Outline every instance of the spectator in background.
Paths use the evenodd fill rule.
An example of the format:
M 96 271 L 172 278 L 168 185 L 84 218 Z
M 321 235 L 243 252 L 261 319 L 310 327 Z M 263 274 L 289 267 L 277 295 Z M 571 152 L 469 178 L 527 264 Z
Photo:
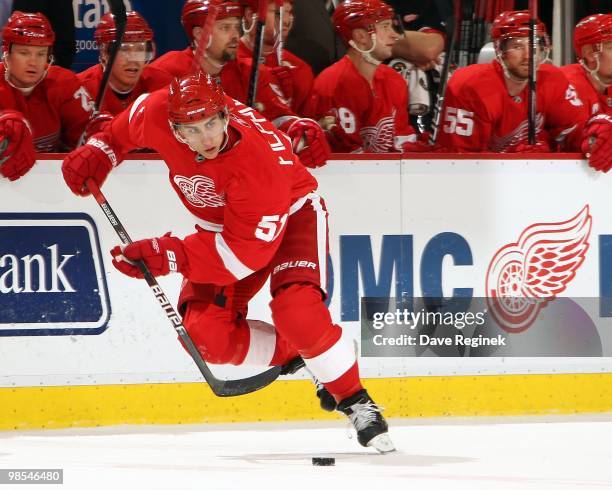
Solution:
M 589 116 L 601 113 L 612 115 L 612 14 L 595 14 L 582 19 L 576 26 L 574 33 L 574 46 L 578 63 L 564 66 L 560 68 L 571 83 L 576 89 L 580 98 L 584 102 Z
M 314 78 L 312 70 L 306 62 L 285 49 L 279 51 L 282 45 L 280 35 L 284 41 L 287 37 L 292 27 L 294 19 L 293 12 L 293 0 L 285 0 L 283 7 L 283 24 L 279 29 L 280 10 L 276 2 L 269 2 L 264 37 L 263 51 L 265 65 L 275 79 L 284 99 L 294 112 L 301 114 L 312 89 Z M 255 30 L 253 20 L 257 7 L 257 0 L 242 0 L 245 5 L 244 22 L 245 32 L 241 40 L 238 50 L 238 57 L 245 58 L 250 60 L 255 39 Z
M 73 4 L 72 0 L 13 0 L 13 11 L 18 11 L 34 13 L 39 12 L 43 14 L 49 21 L 56 35 L 56 39 L 53 48 L 54 64 L 70 70 L 76 52 Z
M 35 159 L 34 150 L 41 152 L 56 152 L 75 148 L 89 121 L 93 106 L 91 98 L 74 73 L 61 67 L 51 65 L 51 48 L 56 37 L 45 15 L 14 12 L 3 29 L 3 62 L 0 68 L 0 141 L 0 173 L 11 180 L 21 177 L 33 166 Z
M 410 151 L 416 142 L 415 130 L 409 125 L 407 112 L 408 92 L 405 80 L 394 70 L 381 62 L 390 57 L 393 46 L 400 36 L 393 28 L 394 13 L 391 7 L 379 0 L 347 0 L 338 7 L 333 15 L 333 23 L 348 47 L 347 55 L 317 76 L 312 97 L 309 103 L 308 114 L 317 119 L 330 114 L 336 117 L 338 125 L 327 132 L 333 150 L 339 152 L 367 152 L 378 153 Z
M 340 59 L 345 54 L 346 49 L 341 39 L 335 32 L 330 16 L 330 12 L 334 7 L 330 0 L 293 0 L 294 22 L 293 27 L 287 38 L 286 48 L 294 54 L 308 63 L 311 67 L 315 75 Z
M 170 84 L 172 77 L 165 72 L 147 65 L 155 56 L 155 46 L 153 38 L 153 32 L 144 18 L 138 13 L 130 10 L 127 14 L 127 22 L 122 44 L 119 50 L 110 74 L 107 91 L 100 110 L 114 116 L 126 108 L 141 94 L 151 92 Z M 94 33 L 94 37 L 99 48 L 99 55 L 100 63 L 78 74 L 79 78 L 95 100 L 97 96 L 109 55 L 109 48 L 116 36 L 116 28 L 113 14 L 109 12 L 103 16 Z

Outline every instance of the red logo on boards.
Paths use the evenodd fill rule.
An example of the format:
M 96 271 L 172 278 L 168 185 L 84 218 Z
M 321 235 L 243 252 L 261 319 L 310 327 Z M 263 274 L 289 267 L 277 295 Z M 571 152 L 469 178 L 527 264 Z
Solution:
M 592 218 L 587 204 L 577 215 L 563 222 L 533 224 L 522 232 L 517 242 L 508 244 L 499 249 L 489 264 L 486 280 L 486 294 L 489 310 L 501 328 L 508 332 L 517 333 L 526 330 L 535 320 L 540 309 L 566 289 L 584 260 L 589 245 L 588 241 L 592 224 Z

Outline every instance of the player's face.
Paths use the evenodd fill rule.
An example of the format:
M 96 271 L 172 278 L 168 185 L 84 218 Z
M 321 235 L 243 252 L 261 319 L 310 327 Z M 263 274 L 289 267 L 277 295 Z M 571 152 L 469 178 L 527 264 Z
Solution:
M 283 7 L 283 16 L 282 37 L 285 41 L 293 25 L 294 17 L 293 8 L 293 4 L 290 2 L 284 2 Z
M 212 159 L 216 158 L 220 151 L 225 139 L 226 131 L 225 119 L 219 114 L 218 114 L 202 120 L 187 124 L 178 125 L 177 130 L 183 140 L 195 151 L 207 159 Z
M 502 48 L 503 58 L 510 73 L 516 77 L 522 79 L 527 79 L 529 70 L 529 38 L 525 37 L 508 38 L 503 44 Z M 544 60 L 545 55 L 544 42 L 544 38 L 539 38 L 536 53 L 536 61 L 538 65 Z
M 399 34 L 395 30 L 391 20 L 386 20 L 376 24 L 376 47 L 372 54 L 375 59 L 382 61 L 391 57 L 393 45 L 396 43 L 399 38 Z
M 268 9 L 266 14 L 264 34 L 264 43 L 269 46 L 273 46 L 276 42 L 279 29 L 280 15 L 280 9 L 277 7 L 276 2 L 270 2 L 268 5 Z M 251 30 L 251 35 L 254 39 L 256 29 Z
M 125 91 L 132 89 L 138 82 L 150 53 L 146 42 L 137 42 L 133 43 L 123 43 L 117 53 L 111 74 L 110 80 L 114 87 L 120 90 Z
M 589 46 L 585 49 L 585 57 L 587 65 L 590 69 L 595 69 L 597 66 L 597 57 L 599 61 L 598 77 L 605 83 L 608 84 L 612 84 L 612 41 L 606 41 L 599 45 Z
M 48 62 L 48 47 L 13 44 L 6 58 L 10 80 L 16 87 L 25 88 L 31 87 L 38 83 L 43 76 Z
M 599 69 L 600 76 L 604 82 L 608 84 L 612 83 L 612 41 L 608 41 L 603 43 L 600 55 L 600 71 Z
M 212 40 L 207 50 L 208 56 L 217 61 L 223 63 L 235 59 L 237 51 L 240 34 L 240 19 L 235 17 L 231 17 L 216 21 L 213 28 L 212 36 Z

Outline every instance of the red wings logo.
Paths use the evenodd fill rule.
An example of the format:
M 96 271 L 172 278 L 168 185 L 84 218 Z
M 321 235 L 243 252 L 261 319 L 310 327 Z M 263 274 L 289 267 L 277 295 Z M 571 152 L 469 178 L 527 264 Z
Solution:
M 395 132 L 395 118 L 396 110 L 393 109 L 391 116 L 381 118 L 375 126 L 370 126 L 364 127 L 359 131 L 363 142 L 363 152 L 383 153 L 393 151 L 393 144 Z
M 188 201 L 195 207 L 220 207 L 225 205 L 225 199 L 223 194 L 219 195 L 215 193 L 215 188 L 214 181 L 209 177 L 198 175 L 190 178 L 178 175 L 176 175 L 173 180 Z
M 527 329 L 537 317 L 539 310 L 559 294 L 564 291 L 583 262 L 589 246 L 588 239 L 591 231 L 592 219 L 587 205 L 575 216 L 567 221 L 556 223 L 539 223 L 530 226 L 523 231 L 517 243 L 512 243 L 503 247 L 496 253 L 489 266 L 486 279 L 486 296 L 490 312 L 503 330 L 516 333 Z

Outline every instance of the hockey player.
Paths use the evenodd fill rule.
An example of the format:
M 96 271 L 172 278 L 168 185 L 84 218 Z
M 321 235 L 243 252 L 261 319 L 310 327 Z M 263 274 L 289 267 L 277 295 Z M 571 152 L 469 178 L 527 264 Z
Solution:
M 250 60 L 236 58 L 240 34 L 240 28 L 243 12 L 242 6 L 239 2 L 231 0 L 187 0 L 183 6 L 181 21 L 192 46 L 182 51 L 171 51 L 157 59 L 152 65 L 176 77 L 191 73 L 195 51 L 202 35 L 204 26 L 212 3 L 217 6 L 217 15 L 201 66 L 204 72 L 218 77 L 225 92 L 230 96 L 243 103 L 247 102 L 251 64 Z M 272 89 L 272 79 L 264 66 L 260 66 L 256 105 L 260 109 L 262 114 L 290 136 L 303 164 L 310 167 L 317 167 L 325 164 L 331 153 L 323 132 L 317 123 L 308 119 L 299 118 L 279 97 Z
M 380 62 L 390 57 L 393 46 L 399 37 L 393 26 L 394 11 L 380 0 L 346 0 L 334 11 L 333 20 L 336 29 L 348 47 L 347 55 L 320 73 L 316 79 L 307 112 L 311 117 L 318 119 L 330 113 L 337 117 L 338 125 L 327 133 L 332 150 L 339 152 L 370 152 L 377 153 L 413 151 L 416 140 L 414 129 L 409 125 L 407 109 L 408 94 L 405 81 L 396 71 Z
M 185 278 L 178 305 L 186 328 L 204 358 L 211 363 L 230 364 L 285 365 L 299 355 L 313 374 L 322 381 L 338 403 L 338 409 L 348 415 L 357 430 L 359 442 L 385 452 L 393 450 L 386 423 L 379 410 L 360 383 L 356 356 L 352 343 L 342 335 L 342 329 L 333 323 L 324 302 L 326 277 L 327 214 L 323 200 L 315 192 L 317 183 L 292 152 L 288 138 L 253 109 L 225 96 L 219 84 L 209 75 L 200 73 L 174 80 L 169 90 L 160 90 L 137 100 L 132 107 L 113 120 L 107 129 L 67 156 L 62 167 L 66 183 L 77 195 L 86 195 L 85 181 L 91 177 L 101 186 L 111 169 L 121 162 L 124 154 L 137 146 L 154 148 L 168 164 L 171 185 L 185 206 L 194 216 L 199 231 L 182 239 L 170 236 L 136 241 L 126 247 L 112 249 L 113 264 L 119 271 L 132 277 L 142 277 L 134 261 L 143 260 L 155 276 L 179 271 Z M 275 326 L 246 319 L 247 304 L 269 275 L 271 279 L 271 308 Z
M 588 119 L 583 102 L 558 67 L 544 62 L 548 56 L 549 44 L 544 23 L 537 21 L 538 50 L 537 89 L 536 146 L 528 145 L 527 99 L 528 91 L 528 56 L 529 11 L 507 11 L 497 16 L 493 23 L 491 35 L 495 46 L 496 58 L 489 64 L 477 64 L 458 69 L 449 80 L 446 96 L 442 127 L 439 137 L 440 145 L 453 151 L 466 152 L 471 151 L 516 152 L 529 151 L 544 152 L 559 149 L 565 151 L 580 151 L 584 143 L 591 165 L 609 160 L 598 134 L 608 133 L 612 126 L 604 121 L 593 121 L 585 128 Z M 591 148 L 594 135 L 599 141 Z
M 153 37 L 153 32 L 144 18 L 135 11 L 128 11 L 126 29 L 109 77 L 108 86 L 100 111 L 115 115 L 122 111 L 142 94 L 154 91 L 170 84 L 172 76 L 161 70 L 155 68 L 147 64 L 154 58 L 155 48 Z M 94 38 L 99 48 L 99 63 L 77 75 L 93 98 L 97 97 L 103 74 L 109 55 L 109 49 L 116 36 L 116 28 L 113 14 L 109 12 L 103 16 L 95 30 Z
M 280 19 L 280 9 L 278 3 L 274 1 L 269 1 L 263 40 L 263 52 L 265 65 L 276 80 L 276 86 L 281 91 L 283 98 L 296 114 L 303 114 L 304 108 L 313 86 L 314 76 L 311 68 L 306 62 L 282 47 L 282 43 L 286 39 L 293 24 L 293 0 L 285 0 L 283 7 L 282 26 L 279 25 Z M 245 11 L 243 24 L 244 34 L 238 47 L 238 57 L 251 60 L 256 31 L 254 27 L 258 8 L 258 0 L 241 0 L 245 5 Z
M 3 62 L 0 69 L 0 174 L 12 180 L 20 178 L 35 164 L 36 152 L 56 152 L 75 147 L 88 123 L 93 105 L 90 95 L 73 73 L 63 68 L 52 66 L 53 57 L 51 51 L 55 36 L 47 19 L 40 13 L 33 14 L 16 11 L 10 17 L 3 30 Z
M 612 115 L 612 14 L 594 14 L 583 19 L 575 26 L 574 37 L 574 46 L 578 63 L 564 66 L 561 69 L 572 85 L 576 88 L 578 95 L 585 105 L 590 116 L 600 113 Z

